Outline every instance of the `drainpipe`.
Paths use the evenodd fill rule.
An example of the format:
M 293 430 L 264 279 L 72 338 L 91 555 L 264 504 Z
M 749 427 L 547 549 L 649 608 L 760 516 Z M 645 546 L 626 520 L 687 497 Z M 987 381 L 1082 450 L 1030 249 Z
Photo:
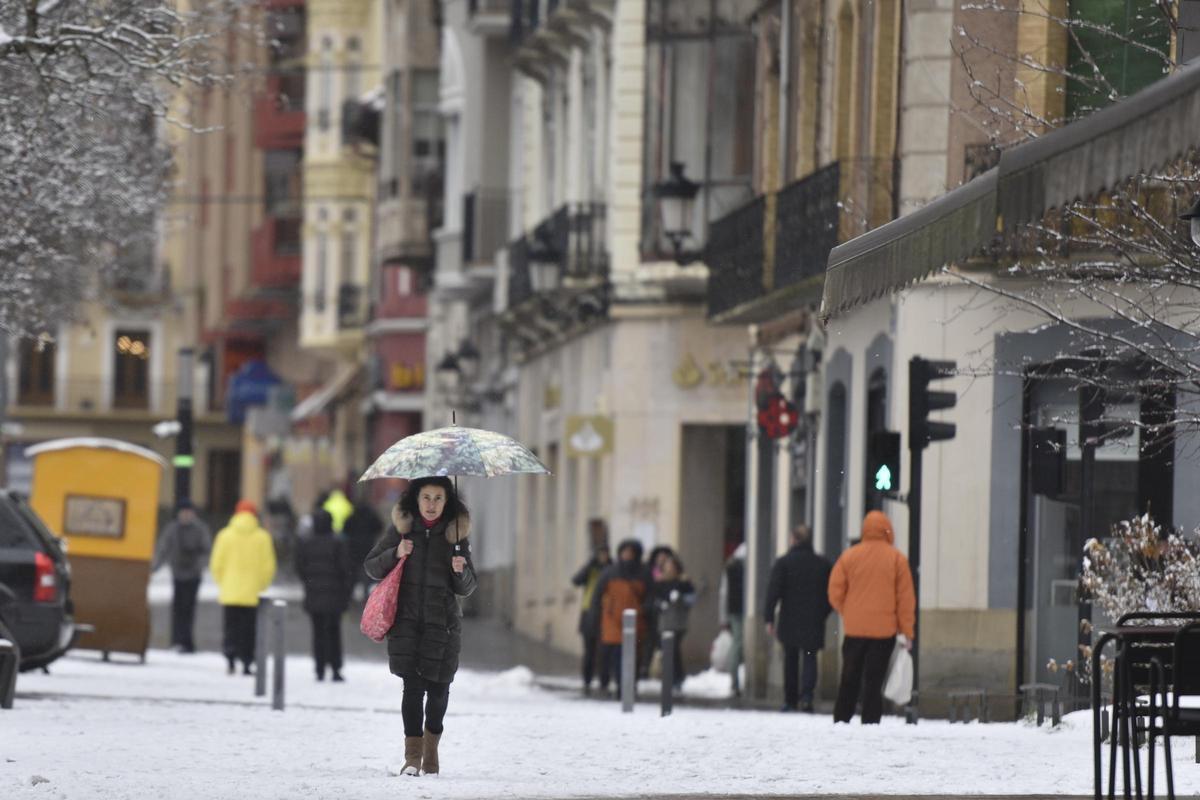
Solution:
M 758 578 L 755 568 L 759 538 L 757 534 L 759 489 L 757 408 L 755 400 L 755 386 L 757 374 L 762 367 L 760 355 L 754 343 L 757 339 L 757 326 L 751 325 L 749 329 L 751 343 L 745 457 L 745 485 L 744 538 L 747 548 L 745 563 L 744 602 L 746 624 L 743 630 L 743 654 L 746 676 L 744 691 L 751 697 L 765 697 L 766 685 L 757 677 L 766 673 L 763 655 L 766 649 L 757 601 L 759 595 Z
M 791 69 L 792 9 L 792 0 L 782 0 L 780 62 L 779 135 L 778 150 L 779 181 L 778 186 L 782 188 L 787 185 L 789 176 L 788 166 L 789 158 L 789 145 L 791 125 L 791 115 L 789 106 Z

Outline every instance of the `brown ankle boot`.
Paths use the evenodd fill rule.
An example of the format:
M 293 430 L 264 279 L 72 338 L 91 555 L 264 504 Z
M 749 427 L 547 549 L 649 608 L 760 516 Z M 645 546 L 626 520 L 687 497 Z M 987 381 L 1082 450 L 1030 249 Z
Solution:
M 422 767 L 422 757 L 423 737 L 418 736 L 414 737 L 405 736 L 405 760 L 400 774 L 416 776 L 419 775 Z
M 441 734 L 433 734 L 426 728 L 423 736 L 422 773 L 428 775 L 435 775 L 439 773 L 438 745 Z

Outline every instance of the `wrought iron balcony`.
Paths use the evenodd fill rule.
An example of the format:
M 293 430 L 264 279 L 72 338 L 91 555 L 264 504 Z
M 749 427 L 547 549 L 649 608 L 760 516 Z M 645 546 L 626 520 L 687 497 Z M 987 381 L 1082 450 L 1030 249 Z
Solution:
M 759 298 L 763 293 L 764 243 L 764 215 L 767 198 L 760 196 L 727 215 L 711 223 L 706 246 L 705 259 L 709 267 L 708 300 L 708 316 L 713 317 Z
M 770 196 L 762 196 L 710 224 L 705 259 L 709 267 L 708 316 L 724 322 L 754 322 L 770 318 L 803 301 L 803 296 L 811 286 L 815 298 L 831 250 L 837 245 L 895 218 L 895 159 L 862 158 L 841 160 L 815 171 Z

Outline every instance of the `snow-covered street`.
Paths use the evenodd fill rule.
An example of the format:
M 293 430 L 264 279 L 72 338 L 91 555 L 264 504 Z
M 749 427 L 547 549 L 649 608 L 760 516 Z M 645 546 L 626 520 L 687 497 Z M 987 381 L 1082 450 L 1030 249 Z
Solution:
M 1090 722 L 1086 714 L 1070 717 L 1059 731 L 1024 724 L 956 725 L 928 720 L 913 729 L 890 717 L 880 727 L 833 726 L 827 716 L 684 708 L 663 719 L 649 703 L 624 716 L 615 702 L 590 701 L 534 687 L 532 673 L 521 667 L 497 674 L 462 670 L 452 687 L 440 777 L 390 777 L 388 768 L 401 754 L 400 684 L 378 663 L 351 662 L 345 684 L 315 683 L 308 658 L 294 657 L 288 663 L 288 710 L 276 713 L 253 695 L 252 678 L 226 676 L 218 654 L 187 656 L 151 650 L 146 665 L 101 662 L 94 653 L 79 651 L 55 664 L 51 675 L 21 675 L 17 708 L 0 716 L 0 796 L 7 798 L 343 798 L 511 798 L 597 796 L 796 794 L 1090 794 Z M 1200 791 L 1200 767 L 1192 762 L 1190 742 L 1180 741 L 1176 749 L 1179 794 Z

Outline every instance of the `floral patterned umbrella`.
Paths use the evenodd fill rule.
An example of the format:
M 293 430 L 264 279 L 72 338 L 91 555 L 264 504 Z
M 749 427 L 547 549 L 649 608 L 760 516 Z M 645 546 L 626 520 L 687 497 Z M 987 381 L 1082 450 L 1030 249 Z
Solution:
M 507 436 L 486 430 L 453 426 L 415 434 L 400 440 L 381 455 L 359 480 L 363 481 L 380 478 L 394 478 L 413 479 L 430 476 L 478 476 L 493 477 L 512 473 L 551 474 L 542 462 L 524 446 Z

